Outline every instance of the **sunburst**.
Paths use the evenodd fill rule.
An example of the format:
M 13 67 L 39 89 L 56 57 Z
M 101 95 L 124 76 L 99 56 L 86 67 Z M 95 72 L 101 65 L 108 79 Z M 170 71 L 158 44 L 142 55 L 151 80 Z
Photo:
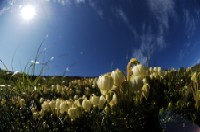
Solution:
M 33 19 L 35 17 L 36 13 L 35 7 L 31 5 L 24 5 L 21 10 L 21 15 L 24 20 L 29 21 Z

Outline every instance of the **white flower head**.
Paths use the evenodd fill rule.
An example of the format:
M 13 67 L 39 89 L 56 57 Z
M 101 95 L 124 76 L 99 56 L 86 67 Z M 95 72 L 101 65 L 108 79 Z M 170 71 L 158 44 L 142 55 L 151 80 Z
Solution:
M 125 77 L 123 73 L 123 72 L 118 69 L 116 69 L 116 70 L 111 72 L 111 77 L 113 78 L 114 84 L 114 85 L 119 86 L 122 84 L 125 79 Z

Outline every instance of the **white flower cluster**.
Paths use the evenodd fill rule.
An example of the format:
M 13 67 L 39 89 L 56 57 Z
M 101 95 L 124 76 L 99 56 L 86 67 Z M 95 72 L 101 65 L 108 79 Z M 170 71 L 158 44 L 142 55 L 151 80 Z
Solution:
M 164 77 L 165 75 L 166 77 L 167 71 L 163 71 L 161 67 L 149 67 L 150 77 L 152 79 L 157 79 L 158 78 L 163 79 Z
M 71 119 L 71 120 L 75 120 L 76 118 L 80 118 L 83 113 L 84 115 L 84 111 L 86 112 L 90 112 L 90 111 L 93 107 L 97 107 L 99 109 L 103 109 L 106 102 L 106 100 L 104 96 L 103 95 L 101 96 L 91 95 L 90 99 L 86 99 L 88 98 L 84 95 L 82 96 L 84 97 L 78 98 L 75 100 L 70 99 L 70 100 L 57 99 L 55 100 L 45 100 L 45 102 L 43 98 L 40 99 L 41 106 L 41 110 L 40 111 L 36 111 L 36 108 L 32 108 L 32 111 L 34 118 L 38 118 L 39 116 L 43 117 L 45 113 L 45 112 L 49 112 L 58 115 L 58 116 L 64 114 L 68 115 Z
M 142 100 L 142 96 L 143 97 L 147 100 L 147 99 L 149 95 L 150 87 L 147 81 L 146 80 L 146 76 L 148 76 L 149 72 L 148 68 L 145 67 L 140 64 L 138 64 L 132 67 L 128 67 L 127 71 L 129 72 L 126 74 L 131 76 L 126 78 L 130 80 L 126 80 L 126 79 L 123 72 L 118 69 L 109 73 L 105 74 L 100 76 L 97 82 L 97 84 L 100 90 L 102 95 L 104 95 L 108 96 L 110 91 L 114 91 L 116 93 L 114 93 L 112 98 L 109 103 L 111 106 L 115 104 L 117 104 L 117 98 L 120 97 L 121 99 L 129 95 L 133 96 L 132 99 L 134 98 L 134 100 Z M 123 84 L 124 82 L 129 84 L 128 86 L 126 85 L 124 86 Z M 126 92 L 128 91 L 129 93 Z

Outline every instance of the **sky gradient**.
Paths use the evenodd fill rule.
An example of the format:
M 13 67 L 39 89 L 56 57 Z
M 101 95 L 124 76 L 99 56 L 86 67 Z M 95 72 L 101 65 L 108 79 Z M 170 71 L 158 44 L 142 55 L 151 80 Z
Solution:
M 142 64 L 146 64 L 147 57 L 150 57 L 150 66 L 160 66 L 167 69 L 173 67 L 175 68 L 192 66 L 200 62 L 200 0 L 109 0 L 4 0 L 0 2 L 0 59 L 5 63 L 9 70 L 19 71 L 23 71 L 27 63 L 31 63 L 36 55 L 37 49 L 43 40 L 44 42 L 40 50 L 40 57 L 37 66 L 38 70 L 45 62 L 49 62 L 47 68 L 42 75 L 62 75 L 65 71 L 67 76 L 97 76 L 118 68 L 124 71 L 129 60 L 133 57 L 137 58 Z M 35 17 L 29 21 L 25 21 L 20 15 L 21 10 L 26 4 L 35 6 L 36 13 Z M 0 68 L 5 69 L 1 63 Z

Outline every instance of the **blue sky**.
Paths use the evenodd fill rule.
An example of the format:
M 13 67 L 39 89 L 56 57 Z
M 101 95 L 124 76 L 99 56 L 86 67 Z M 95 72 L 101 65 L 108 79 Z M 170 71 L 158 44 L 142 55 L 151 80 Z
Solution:
M 39 59 L 40 64 L 36 65 L 38 70 L 43 63 L 49 61 L 47 69 L 43 75 L 62 75 L 66 70 L 66 75 L 71 76 L 97 76 L 118 68 L 124 71 L 127 64 L 131 57 L 137 57 L 141 63 L 146 64 L 146 57 L 150 56 L 150 66 L 160 66 L 164 68 L 175 68 L 191 66 L 200 62 L 200 39 L 199 35 L 200 29 L 200 0 L 112 0 L 4 0 L 0 2 L 0 58 L 7 66 L 9 70 L 20 71 L 24 69 L 27 63 L 31 63 L 35 56 L 37 49 L 42 41 L 44 40 L 41 50 L 41 55 Z M 35 17 L 31 21 L 26 21 L 21 17 L 20 12 L 26 4 L 34 6 L 36 11 Z M 1 63 L 0 66 L 3 70 L 3 66 Z

